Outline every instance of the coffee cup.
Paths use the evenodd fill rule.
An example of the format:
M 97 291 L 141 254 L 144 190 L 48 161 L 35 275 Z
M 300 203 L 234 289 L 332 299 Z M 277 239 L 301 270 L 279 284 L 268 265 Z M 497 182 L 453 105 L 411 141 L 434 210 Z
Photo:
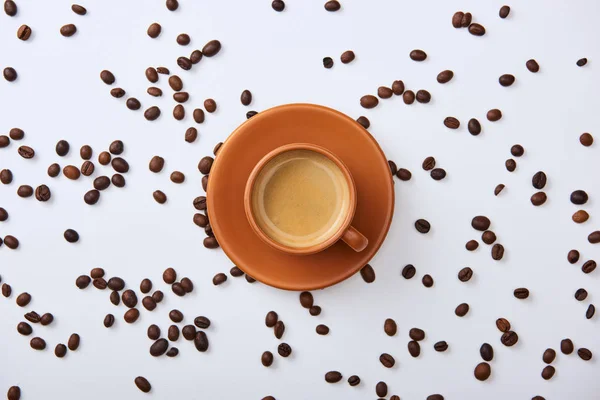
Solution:
M 300 255 L 314 254 L 324 250 L 341 240 L 356 252 L 364 250 L 368 244 L 368 239 L 351 225 L 355 212 L 357 199 L 355 183 L 349 170 L 337 156 L 324 148 L 313 144 L 297 143 L 279 147 L 267 154 L 256 164 L 247 181 L 244 196 L 245 212 L 249 223 L 259 238 L 272 247 L 289 254 Z

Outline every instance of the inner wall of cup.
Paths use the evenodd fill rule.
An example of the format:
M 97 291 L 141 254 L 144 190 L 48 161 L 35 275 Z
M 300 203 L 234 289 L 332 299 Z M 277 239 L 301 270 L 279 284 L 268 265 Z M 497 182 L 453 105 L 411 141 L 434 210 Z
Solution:
M 254 220 L 263 233 L 279 244 L 296 249 L 309 248 L 323 243 L 339 232 L 345 221 L 350 208 L 351 189 L 347 177 L 337 164 L 321 153 L 306 149 L 294 149 L 278 154 L 266 163 L 256 177 L 252 190 L 251 205 Z

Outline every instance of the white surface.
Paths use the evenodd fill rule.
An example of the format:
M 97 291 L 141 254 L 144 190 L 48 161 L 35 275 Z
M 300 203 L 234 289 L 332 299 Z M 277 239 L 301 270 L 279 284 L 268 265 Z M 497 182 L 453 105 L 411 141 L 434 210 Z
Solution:
M 404 400 L 420 400 L 439 392 L 447 399 L 528 399 L 539 394 L 548 399 L 598 399 L 598 360 L 584 362 L 575 355 L 557 357 L 555 378 L 547 382 L 541 379 L 543 349 L 556 348 L 564 336 L 600 355 L 597 317 L 588 321 L 584 316 L 588 303 L 598 303 L 598 273 L 584 275 L 580 270 L 582 261 L 600 257 L 600 247 L 588 244 L 587 234 L 598 228 L 598 144 L 584 149 L 577 139 L 586 130 L 600 139 L 598 120 L 599 3 L 592 1 L 512 1 L 509 19 L 498 18 L 501 2 L 467 0 L 417 2 L 344 0 L 340 13 L 325 13 L 322 0 L 288 0 L 285 13 L 274 13 L 268 1 L 182 1 L 178 12 L 169 12 L 162 1 L 87 1 L 88 16 L 74 15 L 67 1 L 20 1 L 17 18 L 0 15 L 0 66 L 13 65 L 20 75 L 15 84 L 0 80 L 0 133 L 18 125 L 26 131 L 25 143 L 37 150 L 33 161 L 18 157 L 16 143 L 0 151 L 0 168 L 11 168 L 15 178 L 11 186 L 0 185 L 0 204 L 10 212 L 10 220 L 0 225 L 0 235 L 13 234 L 22 241 L 18 252 L 0 247 L 0 276 L 14 287 L 11 299 L 0 298 L 0 393 L 18 383 L 25 399 L 167 399 L 258 399 L 270 394 L 279 400 L 375 398 L 375 384 L 381 379 Z M 191 200 L 201 193 L 196 163 L 241 122 L 249 109 L 261 110 L 287 102 L 312 102 L 332 106 L 354 117 L 365 114 L 372 121 L 371 130 L 389 157 L 414 173 L 411 182 L 396 181 L 396 213 L 388 239 L 372 263 L 378 279 L 369 286 L 358 276 L 313 295 L 324 312 L 315 318 L 299 306 L 298 295 L 231 278 L 221 287 L 213 287 L 211 277 L 232 267 L 222 252 L 202 248 L 203 232 L 193 224 Z M 83 203 L 82 196 L 91 186 L 91 179 L 47 178 L 46 169 L 51 162 L 82 164 L 77 151 L 82 144 L 92 145 L 96 156 L 118 137 L 125 142 L 125 157 L 131 166 L 126 189 L 109 188 L 94 208 Z M 74 279 L 97 265 L 135 287 L 146 276 L 168 295 L 163 304 L 131 326 L 123 323 L 124 306 L 113 307 L 105 291 L 76 289 Z M 211 318 L 209 353 L 197 353 L 192 344 L 179 339 L 180 356 L 174 359 L 149 357 L 146 327 L 155 322 L 166 332 L 170 308 L 181 308 L 189 324 L 197 314 Z M 174 103 L 164 75 L 159 82 L 166 94 L 158 100 L 146 95 L 145 67 L 164 65 L 182 77 L 190 94 L 185 122 L 170 117 Z M 29 309 L 54 312 L 55 324 L 33 329 L 50 344 L 46 352 L 34 352 L 15 329 L 24 312 L 13 301 L 22 290 L 34 295 Z M 407 106 L 396 96 L 373 110 L 360 109 L 359 97 L 401 78 L 409 88 L 430 90 L 432 103 Z M 486 214 L 507 253 L 501 262 L 492 261 L 488 245 L 471 254 L 463 248 L 466 241 L 480 236 L 469 226 L 472 216 Z M 144 107 L 160 105 L 164 115 L 152 124 L 113 97 L 98 75 L 104 67 L 116 73 L 117 85 L 140 99 Z M 184 73 L 174 61 L 216 37 L 224 44 L 221 53 Z M 193 124 L 190 111 L 211 96 L 220 107 L 199 129 L 200 139 L 191 145 L 183 141 L 184 130 Z M 286 323 L 285 341 L 293 347 L 293 355 L 287 360 L 276 355 L 278 341 L 264 324 L 265 313 L 274 308 Z M 160 278 L 168 265 L 195 282 L 194 294 L 176 299 Z M 488 30 L 482 39 L 451 27 L 451 14 L 460 9 L 471 12 Z M 482 342 L 494 345 L 493 376 L 485 383 L 472 378 Z M 539 169 L 548 173 L 548 203 L 537 209 L 530 204 L 531 176 Z M 591 220 L 580 226 L 569 220 L 576 207 L 568 201 L 573 189 L 586 189 Z M 18 185 L 48 183 L 54 196 L 48 204 L 15 196 Z M 521 339 L 513 348 L 502 347 L 494 321 L 500 316 L 508 318 Z M 52 354 L 55 343 L 65 342 L 72 331 L 82 335 L 81 349 L 60 360 Z M 407 353 L 408 329 L 417 326 L 427 331 L 420 358 L 414 359 Z M 435 182 L 419 166 L 429 154 L 449 173 L 445 181 Z M 512 175 L 503 167 L 514 143 L 521 143 L 527 151 Z M 150 174 L 146 163 L 157 153 L 167 160 L 163 173 Z M 71 142 L 71 154 L 62 160 L 53 152 L 56 141 L 63 138 Z M 417 234 L 412 223 L 418 218 L 427 218 L 434 226 L 428 235 Z M 142 394 L 132 382 L 140 374 L 154 385 L 151 395 Z M 387 337 L 381 327 L 388 316 L 399 322 L 397 337 Z M 472 138 L 465 125 L 472 116 L 482 121 L 483 134 Z M 16 40 L 15 31 L 24 22 L 35 32 L 27 43 Z M 474 268 L 475 276 L 468 284 L 460 283 L 455 276 L 464 265 Z M 156 20 L 164 26 L 159 40 L 147 38 L 146 27 Z M 383 369 L 377 358 L 386 351 L 398 360 L 395 369 Z M 74 246 L 61 237 L 65 228 L 76 228 L 82 240 Z M 451 68 L 456 76 L 447 86 L 436 83 L 437 72 Z M 276 353 L 273 368 L 262 368 L 259 355 L 266 349 Z M 333 386 L 322 378 L 329 370 L 341 370 L 345 380 Z M 458 131 L 446 130 L 441 121 L 451 114 L 463 123 Z M 495 124 L 484 120 L 489 108 L 501 108 L 505 117 Z M 418 275 L 408 282 L 399 273 L 407 262 L 416 265 Z M 65 23 L 77 24 L 77 36 L 63 39 L 58 30 Z M 425 63 L 412 62 L 407 54 L 418 47 L 430 55 Z M 579 248 L 583 259 L 574 267 L 565 261 L 570 248 Z M 339 63 L 339 54 L 352 48 L 358 57 L 350 66 Z M 502 73 L 514 73 L 517 82 L 508 89 L 496 82 Z M 513 288 L 529 287 L 532 296 L 523 302 L 512 297 Z M 171 170 L 186 172 L 186 183 L 177 186 L 168 180 Z M 241 106 L 238 95 L 247 88 L 255 95 L 251 107 Z M 151 193 L 160 187 L 170 198 L 166 205 L 155 204 Z M 472 311 L 463 319 L 454 316 L 455 306 L 468 301 Z M 174 42 L 178 33 L 189 32 L 193 43 L 184 49 Z M 535 57 L 542 67 L 538 75 L 527 72 L 524 61 Z M 589 290 L 589 298 L 580 304 L 572 296 L 579 286 Z M 419 281 L 426 272 L 434 277 L 436 286 L 427 290 Z M 318 323 L 327 323 L 332 332 L 323 338 L 313 331 Z M 445 354 L 433 351 L 432 345 L 445 339 L 451 347 Z M 105 313 L 118 316 L 113 329 L 102 327 Z M 322 68 L 321 58 L 329 55 L 337 62 L 332 70 Z M 362 384 L 353 388 L 344 381 L 352 374 L 360 375 Z M 498 182 L 508 186 L 498 198 L 492 195 Z M 591 60 L 583 69 L 574 64 L 581 56 Z

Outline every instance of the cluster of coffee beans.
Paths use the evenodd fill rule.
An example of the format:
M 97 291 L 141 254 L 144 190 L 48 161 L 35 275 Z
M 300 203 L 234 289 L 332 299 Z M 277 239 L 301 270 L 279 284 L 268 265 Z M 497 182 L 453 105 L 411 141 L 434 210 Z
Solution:
M 544 352 L 542 356 L 543 363 L 548 364 L 542 369 L 541 376 L 544 380 L 550 380 L 555 375 L 556 371 L 555 367 L 551 365 L 556 358 L 557 352 L 552 348 L 547 348 Z M 572 339 L 566 338 L 561 340 L 560 347 L 561 352 L 565 355 L 569 355 L 572 354 L 575 348 Z M 591 360 L 592 356 L 592 352 L 588 349 L 582 347 L 577 350 L 577 353 L 582 360 L 587 361 Z
M 471 222 L 472 229 L 483 232 L 481 238 L 484 243 L 488 245 L 493 245 L 491 251 L 492 259 L 498 261 L 502 259 L 504 255 L 504 246 L 499 243 L 495 243 L 497 239 L 496 235 L 493 231 L 489 230 L 491 222 L 487 216 L 474 216 Z M 472 239 L 467 242 L 465 246 L 468 251 L 474 251 L 480 246 L 477 240 Z
M 285 330 L 285 325 L 281 319 L 280 321 L 278 314 L 274 311 L 269 311 L 266 315 L 265 320 L 265 324 L 268 328 L 272 328 L 275 336 L 277 339 L 281 339 L 283 337 Z M 288 343 L 282 342 L 278 345 L 277 350 L 278 354 L 282 357 L 285 358 L 289 357 L 292 353 L 292 348 Z M 273 362 L 273 354 L 269 351 L 264 351 L 261 357 L 261 363 L 266 367 L 270 367 Z
M 194 214 L 193 219 L 194 224 L 204 229 L 206 237 L 203 241 L 204 248 L 214 249 L 220 247 L 210 226 L 210 222 L 207 213 L 206 196 L 197 196 L 193 201 L 193 205 L 196 210 L 200 212 Z M 205 156 L 198 162 L 198 169 L 202 175 L 202 187 L 205 192 L 207 192 L 209 185 L 209 176 L 214 160 L 214 158 L 210 156 Z M 242 104 L 249 105 L 251 101 L 252 97 L 251 93 L 247 90 L 242 93 L 241 98 Z M 223 143 L 219 142 L 213 149 L 213 155 L 216 157 Z
M 457 29 L 462 28 L 467 28 L 469 33 L 475 36 L 481 36 L 485 35 L 486 31 L 484 27 L 480 24 L 471 22 L 473 18 L 471 12 L 466 12 L 458 11 L 453 15 L 452 20 L 452 26 Z M 506 11 L 506 15 L 502 17 L 502 13 L 501 15 L 502 19 L 509 15 Z M 510 8 L 507 9 L 510 10 Z
M 405 83 L 401 80 L 395 80 L 390 87 L 384 86 L 380 86 L 377 91 L 377 97 L 369 94 L 365 95 L 360 98 L 360 105 L 366 109 L 371 109 L 377 107 L 379 103 L 378 97 L 382 99 L 390 99 L 393 95 L 398 96 L 402 96 L 404 103 L 408 105 L 413 104 L 415 100 L 420 103 L 425 104 L 431 102 L 431 96 L 430 92 L 424 89 L 417 90 L 416 94 L 411 90 L 405 88 Z M 427 56 L 425 52 L 421 50 L 413 50 L 410 54 L 411 59 L 417 61 L 421 61 L 425 60 Z M 360 117 L 358 121 L 366 130 L 370 125 L 369 120 L 365 117 Z

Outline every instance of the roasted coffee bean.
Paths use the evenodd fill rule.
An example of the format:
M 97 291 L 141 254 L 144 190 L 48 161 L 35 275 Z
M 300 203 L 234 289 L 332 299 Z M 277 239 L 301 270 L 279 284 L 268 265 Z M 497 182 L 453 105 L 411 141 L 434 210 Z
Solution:
M 78 242 L 79 238 L 79 235 L 75 230 L 71 229 L 66 229 L 63 235 L 66 241 L 70 243 L 74 243 Z
M 595 312 L 595 306 L 592 304 L 591 303 L 588 307 L 588 308 L 586 311 L 586 319 L 590 319 L 594 316 Z
M 60 28 L 60 33 L 65 37 L 70 37 L 74 35 L 77 31 L 77 29 L 75 25 L 73 24 L 66 24 Z
M 382 381 L 381 381 L 376 384 L 376 392 L 377 396 L 381 398 L 386 397 L 388 392 L 388 388 L 386 383 Z
M 578 60 L 577 59 L 576 65 L 580 67 L 582 67 L 586 65 L 588 61 L 588 59 L 586 58 L 582 58 Z
M 536 60 L 532 59 L 531 59 L 526 62 L 526 66 L 529 71 L 533 73 L 537 73 L 538 72 L 540 68 L 539 65 Z
M 29 312 L 24 315 L 25 319 L 32 323 L 38 323 L 41 321 L 41 317 L 37 312 L 33 311 Z
M 444 169 L 440 168 L 436 168 L 432 170 L 430 174 L 432 178 L 433 179 L 438 181 L 444 179 L 446 176 L 446 172 Z
M 7 15 L 11 17 L 15 16 L 18 12 L 18 8 L 16 4 L 13 0 L 6 0 L 4 3 L 4 10 L 6 14 Z M 14 400 L 12 399 L 11 399 L 9 396 L 9 400 Z
M 425 337 L 425 333 L 422 329 L 416 328 L 411 328 L 409 332 L 409 336 L 412 340 L 419 341 L 423 340 Z
M 210 327 L 211 323 L 211 322 L 207 317 L 203 316 L 199 316 L 194 319 L 194 325 L 199 328 L 202 329 L 207 329 Z
M 436 163 L 435 158 L 431 156 L 427 157 L 426 157 L 422 164 L 422 168 L 426 171 L 430 171 L 431 170 L 435 167 Z
M 581 144 L 586 147 L 588 147 L 592 145 L 593 143 L 593 137 L 591 134 L 587 133 L 583 133 L 580 137 L 579 139 Z
M 173 112 L 173 116 L 176 120 L 180 120 L 184 119 L 185 115 L 185 111 L 184 107 L 180 104 L 178 104 L 174 107 Z
M 457 118 L 451 117 L 446 117 L 443 122 L 445 126 L 451 129 L 458 129 L 460 125 L 460 123 Z
M 425 274 L 422 279 L 422 283 L 425 287 L 429 288 L 433 286 L 434 282 L 433 278 L 428 274 Z
M 484 27 L 481 25 L 477 23 L 473 23 L 469 25 L 468 28 L 469 33 L 470 33 L 475 36 L 481 36 L 485 35 L 486 31 Z
M 93 173 L 95 169 L 95 168 L 94 164 L 90 161 L 86 161 L 82 164 L 81 169 L 81 173 L 85 176 L 91 176 Z
M 461 282 L 465 282 L 469 281 L 472 277 L 473 273 L 472 269 L 468 267 L 464 267 L 466 268 L 461 269 L 458 274 L 458 278 Z
M 10 184 L 13 180 L 13 175 L 10 169 L 4 169 L 0 171 L 0 182 L 4 184 Z
M 207 156 L 202 158 L 198 164 L 198 170 L 204 175 L 208 175 L 210 172 L 214 160 L 211 156 Z
M 4 67 L 3 74 L 4 78 L 9 82 L 12 82 L 16 80 L 18 76 L 18 75 L 15 69 L 11 67 L 6 67 L 5 69 Z M 7 147 L 5 146 L 0 146 L 1 147 Z
M 152 83 L 156 83 L 158 81 L 159 77 L 158 78 L 158 73 L 154 67 L 148 67 L 145 71 L 145 75 L 148 80 Z
M 103 323 L 106 328 L 109 328 L 113 326 L 115 321 L 115 319 L 114 315 L 111 314 L 107 314 L 104 319 Z
M 332 12 L 338 11 L 341 7 L 339 1 L 335 0 L 329 0 L 331 1 L 327 1 L 324 6 L 327 11 Z
M 217 40 L 211 40 L 203 47 L 202 52 L 204 56 L 208 57 L 212 57 L 216 55 L 221 49 L 221 43 Z
M 25 41 L 29 39 L 31 35 L 32 31 L 30 27 L 27 25 L 21 25 L 18 29 L 17 33 L 17 37 L 21 40 Z
M 431 94 L 426 90 L 420 89 L 422 90 L 418 90 L 416 94 L 416 98 L 417 102 L 424 104 L 426 104 L 430 102 L 431 98 Z
M 570 264 L 574 264 L 577 263 L 580 257 L 580 253 L 576 250 L 570 250 L 567 257 L 568 261 Z
M 462 303 L 456 307 L 455 311 L 455 315 L 459 316 L 457 317 L 462 317 L 466 315 L 468 312 L 470 307 L 469 306 L 467 303 Z
M 320 335 L 326 335 L 328 334 L 330 330 L 329 327 L 323 324 L 319 324 L 316 328 L 316 333 Z
M 189 93 L 185 92 L 178 92 L 173 94 L 173 98 L 176 102 L 181 103 L 185 103 L 189 98 Z
M 157 303 L 159 303 L 163 301 L 164 295 L 162 291 L 158 290 L 156 290 L 152 295 L 153 300 Z
M 594 231 L 588 235 L 588 239 L 589 243 L 594 244 L 600 243 L 600 231 Z
M 320 314 L 322 310 L 320 306 L 317 306 L 315 305 L 309 308 L 309 314 L 312 316 L 316 316 L 320 315 Z
M 205 215 L 200 213 L 196 213 L 193 218 L 193 222 L 200 227 L 205 228 L 208 224 L 208 217 Z M 243 271 L 242 274 L 243 276 Z
M 589 349 L 585 348 L 581 348 L 577 350 L 577 352 L 580 358 L 585 361 L 589 361 L 592 357 L 592 353 Z
M 90 272 L 90 277 L 93 279 L 103 278 L 105 274 L 105 271 L 101 268 L 93 268 Z
M 99 177 L 98 177 L 94 180 L 93 185 L 96 190 L 104 190 L 110 186 L 110 179 L 106 176 L 101 176 Z
M 236 266 L 235 266 L 230 269 L 230 275 L 233 277 L 240 277 L 244 275 L 244 272 Z M 202 215 L 201 213 L 200 215 Z
M 139 376 L 134 379 L 135 386 L 136 385 L 139 390 L 145 393 L 147 393 L 151 391 L 151 385 L 147 379 L 141 376 Z
M 6 235 L 4 238 L 4 244 L 10 249 L 14 250 L 18 248 L 19 246 L 19 242 L 17 238 L 11 235 Z
M 55 356 L 59 358 L 62 358 L 66 355 L 67 351 L 67 347 L 63 344 L 57 344 L 54 351 Z
M 68 179 L 75 180 L 80 179 L 78 178 L 82 175 L 79 169 L 75 166 L 71 165 L 68 165 L 63 168 L 63 173 Z
M 471 224 L 471 226 L 475 229 L 479 231 L 484 231 L 488 230 L 491 224 L 491 222 L 488 217 L 482 216 L 476 216 L 472 219 Z
M 531 196 L 531 202 L 534 206 L 538 206 L 542 205 L 546 202 L 547 198 L 547 196 L 544 191 L 543 193 L 542 191 L 536 193 Z
M 138 302 L 137 296 L 133 290 L 129 289 L 123 292 L 121 296 L 123 304 L 128 308 L 132 308 L 136 306 Z M 112 290 L 116 290 L 118 291 L 123 289 L 124 285 L 123 286 L 119 286 L 120 288 L 115 288 Z M 119 278 L 111 278 L 111 280 L 109 280 L 109 289 L 110 287 L 111 281 L 114 279 L 121 279 Z
M 192 325 L 187 325 L 182 328 L 182 335 L 186 340 L 190 341 L 194 340 L 194 339 L 196 335 L 196 328 Z
M 515 82 L 515 78 L 514 75 L 508 74 L 504 74 L 499 77 L 499 82 L 501 86 L 506 87 L 510 86 Z
M 383 366 L 387 368 L 391 368 L 395 365 L 395 361 L 394 357 L 387 353 L 382 353 L 379 358 L 380 361 Z
M 30 335 L 33 331 L 32 327 L 27 323 L 25 322 L 21 322 L 17 325 L 17 329 L 18 333 L 24 336 L 26 336 Z
M 516 144 L 511 147 L 511 154 L 516 157 L 520 157 L 523 156 L 524 152 L 524 150 L 523 146 L 519 144 Z
M 76 280 L 76 286 L 80 289 L 84 289 L 88 287 L 91 282 L 91 278 L 90 277 L 85 275 L 80 275 Z
M 582 205 L 586 203 L 588 200 L 588 196 L 586 192 L 582 190 L 576 190 L 571 193 L 570 197 L 570 201 L 574 204 L 578 205 Z
M 158 340 L 160 337 L 161 332 L 159 327 L 157 325 L 153 324 L 149 326 L 147 330 L 147 336 L 152 340 Z
M 325 381 L 328 383 L 336 383 L 340 381 L 343 377 L 341 373 L 337 371 L 330 371 L 325 374 Z
M 286 358 L 291 355 L 292 351 L 292 349 L 290 345 L 286 343 L 280 343 L 278 347 L 278 354 L 281 356 Z
M 179 353 L 179 352 L 178 348 L 174 347 L 172 347 L 167 351 L 166 356 L 169 357 L 176 357 Z
M 568 355 L 572 353 L 574 349 L 574 346 L 572 340 L 567 338 L 562 340 L 560 345 L 562 353 Z
M 484 381 L 488 379 L 491 374 L 491 368 L 489 364 L 485 362 L 483 362 L 478 364 L 475 368 L 474 373 L 475 378 L 480 381 Z
M 280 320 L 279 320 L 275 323 L 274 328 L 274 334 L 277 339 L 281 339 L 285 331 L 285 324 Z
M 149 107 L 151 108 L 146 109 L 144 113 L 144 117 L 149 121 L 153 121 L 157 119 L 160 115 L 161 113 L 160 109 L 156 106 Z
M 592 272 L 596 269 L 597 263 L 593 260 L 587 260 L 582 266 L 582 271 L 587 274 L 591 273 Z
M 2 295 L 7 298 L 11 296 L 12 290 L 11 286 L 5 283 L 1 286 Z
M 434 344 L 434 350 L 439 352 L 443 352 L 447 350 L 448 349 L 448 345 L 446 341 L 439 341 Z
M 203 56 L 202 52 L 199 50 L 194 50 L 190 55 L 189 59 L 194 65 L 200 62 Z
M 415 223 L 414 225 L 416 230 L 420 233 L 425 234 L 429 232 L 431 228 L 430 224 L 427 220 L 423 219 L 418 219 Z
M 268 327 L 274 327 L 278 320 L 278 314 L 274 311 L 269 311 L 266 316 L 265 319 L 265 325 Z
M 215 249 L 219 247 L 219 243 L 217 241 L 215 237 L 212 236 L 208 237 L 206 237 L 203 241 L 204 248 Z M 249 276 L 247 275 L 246 274 L 246 279 L 249 283 L 253 283 L 255 280 Z M 249 280 L 252 279 L 252 281 Z
M 577 290 L 574 295 L 575 299 L 579 301 L 582 301 L 586 299 L 588 295 L 588 293 L 585 289 L 581 288 Z
M 162 338 L 158 339 L 151 345 L 150 350 L 150 354 L 155 357 L 161 356 L 166 353 L 166 352 L 168 348 L 168 342 L 165 338 Z M 148 333 L 150 336 L 150 329 L 149 327 Z
M 552 378 L 553 377 L 555 373 L 555 369 L 553 366 L 549 365 L 543 368 L 541 375 L 544 380 L 548 380 Z
M 392 87 L 391 88 L 394 95 L 402 95 L 404 92 L 405 88 L 404 84 L 402 80 L 396 80 L 392 83 Z
M 124 289 L 125 285 L 125 284 L 124 280 L 118 277 L 113 277 L 108 280 L 107 285 L 110 290 L 116 291 L 120 291 Z M 123 299 L 125 304 L 128 305 L 125 301 L 125 297 L 126 297 L 130 298 L 133 293 L 134 298 L 135 297 L 135 293 L 133 291 L 129 290 L 123 293 Z M 136 302 L 137 304 L 137 299 L 136 297 L 135 302 L 133 306 L 127 306 L 130 307 L 134 307 Z
M 114 84 L 115 80 L 115 76 L 114 75 L 111 71 L 106 70 L 102 70 L 104 71 L 101 71 L 100 76 L 101 79 L 105 84 L 110 85 Z
M 98 162 L 102 165 L 107 165 L 109 164 L 111 160 L 111 156 L 109 152 L 104 151 L 100 153 L 98 157 Z
M 465 14 L 463 12 L 459 11 L 455 13 L 454 12 L 452 19 L 452 26 L 455 28 L 459 28 L 463 27 L 462 22 L 462 20 Z
M 113 174 L 111 181 L 114 186 L 121 188 L 125 186 L 126 182 L 125 183 L 125 178 L 120 174 Z
M 368 118 L 364 116 L 360 116 L 356 121 L 364 128 L 367 129 L 370 127 L 370 122 Z
M 178 0 L 166 0 L 166 6 L 168 10 L 173 11 L 177 10 L 179 6 Z
M 384 325 L 384 332 L 389 336 L 393 336 L 396 334 L 397 330 L 397 326 L 396 322 L 392 319 L 389 318 L 385 320 Z
M 516 297 L 518 299 L 527 299 L 529 296 L 529 290 L 526 288 L 518 288 L 514 290 L 514 297 Z
M 466 28 L 471 24 L 472 18 L 472 14 L 468 12 L 464 14 L 461 21 L 461 27 Z
M 147 93 L 152 96 L 154 97 L 158 97 L 162 96 L 162 91 L 160 88 L 154 87 L 150 87 L 147 89 Z
M 116 157 L 112 159 L 111 164 L 113 168 L 116 172 L 123 173 L 127 173 L 129 170 L 129 166 L 128 162 L 124 159 L 120 157 Z
M 60 165 L 56 163 L 52 163 L 48 168 L 47 172 L 50 177 L 57 177 L 60 173 Z
M 359 385 L 360 383 L 360 377 L 357 376 L 357 375 L 353 375 L 348 378 L 348 384 L 353 387 Z
M 579 210 L 573 214 L 572 219 L 575 223 L 582 223 L 586 222 L 589 218 L 589 214 L 584 210 Z
M 173 292 L 174 293 L 178 296 L 183 297 L 181 296 L 185 296 L 186 292 L 182 285 L 178 282 L 174 283 L 171 288 Z
M 414 341 L 410 341 L 407 346 L 410 355 L 415 358 L 419 356 L 420 354 L 420 346 L 418 342 L 413 340 Z
M 411 179 L 412 175 L 410 171 L 406 169 L 402 168 L 399 168 L 397 173 L 396 175 L 400 180 L 404 181 L 408 181 Z
M 76 351 L 79 347 L 80 343 L 80 337 L 77 333 L 73 333 L 69 338 L 67 344 L 68 348 L 72 351 Z
M 476 136 L 480 134 L 481 132 L 481 126 L 478 120 L 474 118 L 473 118 L 469 120 L 468 125 L 468 130 L 471 135 Z
M 516 161 L 513 159 L 509 159 L 505 161 L 505 165 L 506 169 L 510 172 L 512 172 L 516 169 L 517 165 Z
M 491 252 L 492 258 L 497 261 L 501 260 L 503 257 L 504 253 L 504 249 L 503 245 L 497 243 L 493 245 Z
M 223 273 L 217 273 L 213 278 L 213 285 L 217 286 L 223 284 L 227 279 L 227 275 Z
M 93 286 L 98 289 L 101 290 L 105 290 L 107 287 L 107 283 L 105 279 L 101 277 L 99 278 L 94 278 L 92 282 Z
M 177 58 L 177 62 L 178 66 L 184 70 L 188 71 L 192 69 L 193 64 L 189 58 L 182 56 Z
M 197 350 L 201 352 L 204 352 L 208 350 L 209 344 L 208 338 L 205 332 L 203 331 L 198 331 L 194 339 L 194 344 Z
M 184 46 L 188 46 L 191 41 L 191 39 L 189 35 L 184 33 L 177 35 L 176 41 L 179 45 Z
M 409 55 L 412 60 L 420 62 L 425 60 L 427 58 L 427 54 L 422 50 L 416 49 L 414 50 L 412 50 Z
M 149 168 L 152 172 L 156 173 L 161 172 L 164 166 L 164 158 L 163 158 L 159 156 L 153 156 L 149 163 Z
M 71 7 L 72 11 L 77 14 L 82 16 L 87 14 L 87 9 L 81 5 L 73 4 Z
M 150 296 L 145 296 L 142 300 L 142 304 L 148 311 L 152 311 L 155 309 L 157 305 L 154 299 Z
M 313 295 L 309 292 L 305 291 L 300 293 L 299 298 L 302 307 L 307 309 L 313 306 L 314 302 L 314 300 Z
M 403 269 L 401 273 L 402 275 L 405 279 L 409 279 L 413 278 L 416 272 L 416 271 L 415 267 L 411 264 L 407 264 Z
M 502 344 L 503 344 L 508 347 L 512 346 L 518 342 L 518 336 L 516 332 L 510 330 L 505 332 L 502 334 L 501 339 Z
M 135 98 L 132 97 L 127 99 L 126 104 L 127 108 L 131 110 L 139 110 L 141 107 L 141 103 Z M 160 114 L 160 109 L 159 112 Z
M 173 322 L 178 323 L 182 321 L 184 317 L 182 312 L 178 310 L 174 309 L 169 312 L 169 317 Z
M 12 128 L 9 132 L 9 137 L 14 140 L 22 140 L 24 137 L 24 132 L 22 129 L 18 128 Z
M 340 58 L 340 59 L 343 64 L 347 64 L 351 62 L 355 59 L 355 54 L 353 51 L 350 50 L 343 52 Z
M 415 99 L 415 95 L 413 91 L 411 90 L 406 90 L 403 94 L 403 100 L 405 104 L 409 105 L 414 103 Z
M 492 109 L 487 112 L 487 119 L 492 122 L 494 122 L 499 120 L 502 118 L 502 114 L 500 110 L 498 109 Z
M 479 243 L 475 240 L 469 240 L 466 244 L 465 246 L 468 251 L 472 251 L 476 250 L 479 246 Z
M 25 307 L 26 306 L 30 303 L 31 299 L 31 295 L 28 293 L 24 292 L 17 296 L 16 300 L 16 304 L 21 307 Z
M 248 90 L 244 90 L 241 95 L 240 98 L 241 102 L 244 106 L 248 106 L 252 101 L 252 93 Z
M 168 336 L 169 341 L 176 341 L 178 340 L 180 335 L 180 331 L 178 327 L 175 325 L 171 325 L 168 329 L 168 333 L 167 338 Z
M 82 159 L 87 160 L 91 159 L 93 152 L 92 148 L 88 145 L 85 145 L 81 147 L 80 151 L 80 155 Z
M 391 88 L 383 86 L 380 86 L 377 92 L 379 97 L 383 99 L 387 99 L 392 97 L 393 93 Z
M 494 190 L 494 195 L 497 196 L 500 194 L 505 187 L 505 185 L 504 184 L 500 184 L 496 186 Z
M 178 92 L 182 90 L 183 88 L 183 83 L 180 77 L 176 75 L 173 75 L 169 77 L 168 81 L 169 85 L 174 91 Z
M 532 184 L 534 188 L 539 189 L 543 189 L 547 183 L 547 179 L 546 174 L 542 171 L 538 171 L 533 175 L 532 180 Z
M 18 152 L 20 156 L 26 159 L 30 159 L 34 157 L 35 155 L 35 150 L 28 146 L 21 146 L 18 148 Z
M 543 356 L 542 358 L 545 363 L 549 364 L 553 362 L 556 356 L 556 351 L 553 349 L 549 348 L 544 351 Z
M 330 57 L 324 57 L 322 61 L 323 63 L 324 68 L 329 69 L 333 67 L 334 63 L 333 59 Z
M 127 311 L 126 311 L 124 315 L 124 319 L 126 322 L 130 324 L 136 322 L 139 317 L 140 314 L 138 309 L 134 308 L 132 308 Z
M 377 98 L 378 97 L 376 97 L 372 95 L 366 95 L 360 98 L 360 104 L 363 108 L 370 109 L 371 109 L 377 106 L 379 102 Z
M 266 367 L 270 367 L 272 365 L 273 361 L 273 354 L 269 351 L 264 351 L 261 357 L 261 361 L 262 365 Z
M 437 75 L 437 82 L 441 84 L 444 84 L 448 82 L 452 79 L 454 75 L 453 71 L 449 70 L 444 70 Z
M 374 269 L 369 265 L 371 264 L 367 264 L 360 270 L 360 274 L 363 279 L 366 283 L 370 283 L 374 282 L 376 277 Z
M 204 102 L 204 107 L 206 111 L 210 113 L 214 113 L 216 111 L 217 107 L 217 103 L 212 99 L 206 99 Z
M 193 291 L 194 287 L 193 283 L 189 278 L 185 277 L 181 279 L 180 283 L 182 287 L 185 291 L 186 293 L 190 293 Z
M 505 5 L 500 8 L 499 13 L 500 18 L 504 19 L 509 15 L 510 11 L 510 7 L 506 5 Z
M 117 306 L 120 304 L 120 296 L 118 292 L 114 291 L 112 291 L 109 297 L 110 302 L 114 305 Z
M 184 140 L 189 143 L 193 143 L 197 139 L 198 133 L 197 129 L 193 127 L 191 127 L 187 129 L 185 133 Z
M 482 235 L 482 241 L 487 244 L 489 245 L 493 244 L 496 240 L 497 239 L 495 233 L 491 231 L 485 231 Z
M 40 351 L 45 349 L 46 348 L 46 344 L 45 340 L 39 337 L 34 337 L 30 342 L 30 347 L 36 350 Z
M 6 210 L 4 208 L 0 207 L 0 222 L 3 222 L 7 220 L 8 218 L 8 214 Z M 0 280 L 1 282 L 1 278 Z

